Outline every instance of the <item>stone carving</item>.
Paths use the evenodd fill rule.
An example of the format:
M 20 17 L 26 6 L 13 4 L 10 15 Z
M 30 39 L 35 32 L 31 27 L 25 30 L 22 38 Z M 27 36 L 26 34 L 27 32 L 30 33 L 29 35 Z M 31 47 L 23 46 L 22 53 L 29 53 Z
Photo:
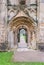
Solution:
M 17 0 L 17 2 L 13 0 L 14 1 L 14 4 L 13 5 L 12 4 L 10 5 L 11 2 L 12 2 L 12 0 L 11 1 L 10 0 L 8 0 L 8 3 L 10 1 L 9 5 L 8 5 L 9 10 L 8 11 L 9 12 L 9 15 L 8 15 L 8 20 L 11 20 L 12 17 L 13 17 L 13 14 L 12 14 L 12 17 L 11 17 L 11 15 L 10 15 L 11 13 L 14 13 L 14 16 L 16 16 L 22 10 L 26 15 L 29 16 L 36 21 L 37 20 L 37 3 L 36 0 L 34 0 L 34 2 L 33 1 L 30 2 L 30 1 L 27 0 Z M 28 1 L 30 4 L 28 5 Z M 16 5 L 15 2 L 17 3 Z M 11 18 L 9 19 L 10 16 Z M 9 11 L 11 11 L 10 13 Z M 17 2 L 19 2 L 17 3 Z M 18 3 L 20 3 L 18 4 Z M 22 2 L 22 3 L 21 3 Z M 33 2 L 33 3 L 32 2 Z

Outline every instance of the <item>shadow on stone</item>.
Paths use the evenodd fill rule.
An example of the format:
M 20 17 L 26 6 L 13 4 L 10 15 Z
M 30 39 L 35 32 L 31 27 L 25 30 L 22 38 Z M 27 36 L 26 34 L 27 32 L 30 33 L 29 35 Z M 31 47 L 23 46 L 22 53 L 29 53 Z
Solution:
M 2 43 L 0 43 L 0 51 L 6 51 L 8 48 L 8 43 L 6 42 Z

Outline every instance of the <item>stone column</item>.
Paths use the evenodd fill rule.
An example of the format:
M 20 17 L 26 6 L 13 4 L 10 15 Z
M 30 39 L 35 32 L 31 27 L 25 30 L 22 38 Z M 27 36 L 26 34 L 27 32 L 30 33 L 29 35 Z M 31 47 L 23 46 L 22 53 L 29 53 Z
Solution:
M 14 35 L 14 48 L 17 48 L 17 32 L 15 30 Z
M 32 32 L 32 39 L 31 44 L 32 42 L 32 48 L 35 49 L 36 49 L 36 41 L 35 32 Z
M 28 35 L 28 41 L 27 45 L 28 43 L 28 48 L 31 48 L 31 44 L 30 39 L 31 41 L 30 37 L 31 39 L 31 34 L 29 30 Z

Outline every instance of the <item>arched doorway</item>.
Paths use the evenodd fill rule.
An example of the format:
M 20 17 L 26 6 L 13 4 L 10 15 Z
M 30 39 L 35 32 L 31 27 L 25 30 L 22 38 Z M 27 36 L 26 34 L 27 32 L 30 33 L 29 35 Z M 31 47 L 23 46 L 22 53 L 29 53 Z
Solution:
M 18 47 L 25 47 L 23 48 L 27 47 L 27 40 L 28 42 L 27 37 L 27 30 L 23 28 L 21 28 L 20 30 L 19 28 L 18 37 Z
M 23 17 L 18 17 L 14 18 L 10 21 L 9 26 L 12 32 L 13 30 L 14 34 L 13 32 L 14 36 L 14 47 L 16 48 L 21 47 L 34 48 L 35 50 L 36 46 L 36 38 L 35 33 L 36 35 L 36 27 L 37 29 L 36 24 L 37 23 L 33 22 L 35 21 L 30 18 L 26 17 L 21 16 Z M 23 40 L 23 44 L 22 42 Z M 31 35 L 31 33 L 32 33 L 32 34 Z

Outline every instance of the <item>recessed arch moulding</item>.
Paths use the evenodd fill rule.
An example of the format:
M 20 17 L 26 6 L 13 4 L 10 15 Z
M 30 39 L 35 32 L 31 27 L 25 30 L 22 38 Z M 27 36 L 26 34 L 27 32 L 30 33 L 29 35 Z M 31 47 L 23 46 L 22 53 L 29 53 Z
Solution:
M 28 35 L 27 39 L 28 41 L 27 46 L 28 48 L 32 48 L 35 49 L 36 47 L 36 26 L 35 22 L 31 19 L 27 17 L 22 17 L 24 16 L 20 17 L 14 18 L 9 22 L 8 27 L 10 27 L 10 30 L 13 31 L 14 37 L 14 43 L 13 43 L 15 48 L 15 45 L 18 49 L 17 43 L 18 45 L 18 38 L 17 37 L 19 29 L 23 28 L 27 30 L 27 35 Z

